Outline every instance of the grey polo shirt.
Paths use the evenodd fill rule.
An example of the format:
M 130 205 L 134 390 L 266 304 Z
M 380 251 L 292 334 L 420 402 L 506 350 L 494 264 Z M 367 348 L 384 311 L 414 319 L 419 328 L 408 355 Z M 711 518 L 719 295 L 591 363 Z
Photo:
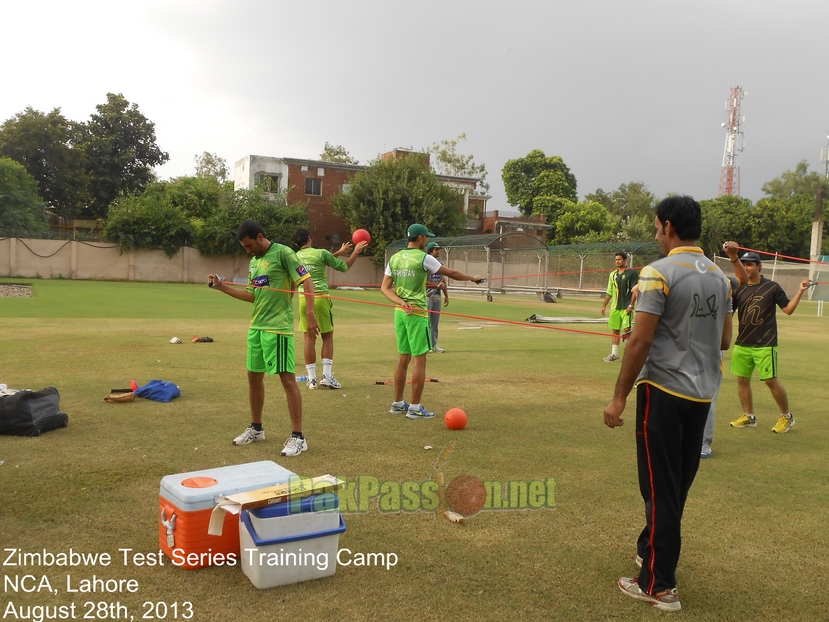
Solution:
M 671 394 L 694 401 L 711 402 L 717 390 L 720 350 L 724 316 L 731 313 L 730 286 L 723 272 L 705 256 L 699 247 L 679 247 L 671 251 L 667 257 L 657 260 L 640 271 L 637 311 L 659 316 L 651 350 L 636 383 L 649 383 Z

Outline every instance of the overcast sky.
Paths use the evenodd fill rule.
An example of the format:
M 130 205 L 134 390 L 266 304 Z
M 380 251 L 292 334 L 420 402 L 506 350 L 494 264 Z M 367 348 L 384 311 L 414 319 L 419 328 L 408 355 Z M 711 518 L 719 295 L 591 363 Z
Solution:
M 194 156 L 207 150 L 224 158 L 230 166 L 247 154 L 317 159 L 326 141 L 344 146 L 363 165 L 382 152 L 401 146 L 422 148 L 465 132 L 468 138 L 460 149 L 488 167 L 493 209 L 508 209 L 500 173 L 504 163 L 536 149 L 562 157 L 577 178 L 580 197 L 599 188 L 609 191 L 631 181 L 643 181 L 654 194 L 689 193 L 700 199 L 716 197 L 725 141 L 726 102 L 731 88 L 739 85 L 748 93 L 742 102 L 746 150 L 739 156 L 743 196 L 758 200 L 762 184 L 807 159 L 811 170 L 825 170 L 819 159 L 829 128 L 829 5 L 826 0 L 697 0 L 682 3 L 659 0 L 538 1 L 532 2 L 367 0 L 299 2 L 227 0 L 52 1 L 25 2 L 2 0 L 3 46 L 6 51 L 0 100 L 0 122 L 30 106 L 45 113 L 58 106 L 69 119 L 86 120 L 108 92 L 121 93 L 156 125 L 158 145 L 170 154 L 170 162 L 157 171 L 162 179 L 194 173 Z

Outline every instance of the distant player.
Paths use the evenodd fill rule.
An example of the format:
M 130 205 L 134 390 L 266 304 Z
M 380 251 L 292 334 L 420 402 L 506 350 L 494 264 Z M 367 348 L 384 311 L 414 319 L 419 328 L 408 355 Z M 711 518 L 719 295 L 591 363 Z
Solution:
M 436 414 L 420 404 L 425 381 L 426 354 L 431 347 L 431 340 L 426 298 L 426 281 L 429 274 L 439 273 L 453 279 L 478 283 L 484 280 L 479 276 L 470 276 L 442 265 L 433 257 L 424 252 L 429 238 L 435 236 L 423 224 L 412 224 L 408 229 L 408 247 L 392 256 L 385 270 L 381 290 L 386 298 L 397 305 L 394 315 L 399 356 L 394 378 L 395 386 L 395 400 L 389 412 L 393 414 L 404 414 L 411 419 L 433 418 Z M 407 403 L 403 399 L 409 362 L 414 359 L 412 379 L 412 403 Z
M 304 295 L 299 302 L 299 331 L 304 334 L 304 357 L 308 376 L 307 387 L 312 390 L 321 387 L 332 389 L 340 389 L 341 385 L 333 376 L 334 329 L 333 314 L 333 301 L 325 296 L 329 294 L 329 288 L 326 272 L 327 265 L 340 272 L 347 272 L 363 249 L 367 246 L 368 242 L 361 242 L 354 247 L 346 241 L 336 253 L 323 249 L 313 248 L 309 231 L 304 228 L 298 228 L 293 235 L 293 242 L 298 249 L 297 256 L 303 264 L 313 280 L 314 297 L 314 312 L 319 324 L 319 330 L 322 340 L 322 350 L 323 376 L 318 385 L 316 369 L 316 333 L 307 331 L 306 312 L 307 305 Z M 349 257 L 344 261 L 337 257 L 350 251 Z
M 426 284 L 427 288 L 426 292 L 430 323 L 431 339 L 431 348 L 430 352 L 439 353 L 445 352 L 438 344 L 439 327 L 441 304 L 441 295 L 443 295 L 443 306 L 449 306 L 449 299 L 446 278 L 440 273 L 429 274 L 429 276 Z M 436 242 L 428 242 L 426 249 L 426 253 L 437 259 L 439 257 L 441 248 Z
M 626 340 L 629 336 L 631 331 L 633 312 L 638 290 L 633 290 L 638 282 L 638 274 L 635 270 L 627 268 L 627 255 L 620 251 L 615 254 L 616 269 L 610 273 L 606 293 L 601 312 L 604 317 L 609 302 L 610 304 L 610 313 L 608 319 L 608 324 L 613 332 L 611 354 L 604 358 L 605 362 L 619 361 L 619 347 L 620 339 Z
M 786 392 L 778 378 L 777 353 L 778 337 L 775 305 L 780 307 L 785 314 L 790 315 L 795 311 L 803 294 L 809 288 L 809 279 L 804 279 L 793 299 L 789 300 L 782 288 L 776 283 L 761 275 L 762 265 L 760 256 L 753 252 L 745 252 L 740 257 L 748 276 L 748 283 L 737 289 L 734 296 L 734 305 L 739 317 L 739 330 L 732 355 L 730 372 L 738 377 L 738 395 L 745 414 L 731 423 L 731 427 L 756 427 L 756 419 L 753 413 L 753 398 L 750 382 L 755 366 L 759 372 L 759 377 L 769 388 L 780 410 L 780 417 L 772 430 L 776 433 L 786 433 L 795 425 L 795 419 L 790 411 Z
M 233 445 L 244 445 L 265 440 L 262 419 L 265 395 L 264 374 L 278 374 L 285 393 L 293 431 L 280 454 L 284 456 L 295 456 L 308 449 L 302 430 L 302 406 L 301 395 L 295 379 L 293 316 L 291 284 L 305 283 L 305 298 L 314 296 L 313 281 L 293 251 L 284 245 L 271 242 L 265 238 L 264 231 L 259 222 L 248 220 L 242 223 L 237 232 L 237 238 L 248 254 L 253 255 L 250 261 L 248 287 L 244 289 L 236 289 L 226 284 L 215 274 L 208 275 L 208 282 L 213 288 L 239 300 L 253 303 L 252 318 L 248 334 L 247 366 L 251 423 L 245 431 L 233 440 Z M 312 302 L 306 313 L 307 330 L 315 334 L 319 329 Z

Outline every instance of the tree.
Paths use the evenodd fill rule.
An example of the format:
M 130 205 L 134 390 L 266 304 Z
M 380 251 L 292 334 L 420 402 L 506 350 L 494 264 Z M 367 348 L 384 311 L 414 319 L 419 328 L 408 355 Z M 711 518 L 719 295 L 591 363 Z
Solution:
M 754 208 L 750 200 L 734 196 L 725 195 L 714 199 L 700 201 L 703 219 L 702 232 L 699 243 L 708 256 L 722 254 L 722 245 L 725 241 L 734 240 L 743 246 L 756 248 L 751 231 L 750 220 Z
M 503 168 L 502 176 L 509 205 L 517 206 L 523 214 L 528 216 L 534 213 L 547 213 L 549 222 L 554 222 L 557 217 L 557 212 L 568 204 L 577 202 L 577 184 L 575 176 L 571 172 L 560 156 L 547 157 L 542 150 L 533 150 L 526 157 L 507 161 Z M 553 201 L 549 199 L 538 200 L 541 197 L 564 199 L 564 201 Z
M 105 215 L 110 204 L 121 194 L 136 194 L 142 192 L 155 178 L 152 167 L 163 164 L 169 160 L 169 155 L 156 145 L 155 125 L 140 112 L 136 104 L 131 104 L 120 94 L 107 93 L 107 103 L 96 105 L 97 114 L 91 114 L 84 143 L 90 195 L 89 208 L 94 215 L 100 217 Z
M 576 244 L 592 242 L 608 242 L 611 237 L 612 219 L 606 208 L 600 203 L 593 201 L 581 203 L 570 203 L 559 212 L 555 225 L 556 238 L 551 242 L 557 245 Z
M 258 186 L 250 190 L 240 190 L 229 193 L 222 193 L 219 207 L 209 215 L 196 233 L 195 246 L 204 256 L 232 255 L 242 253 L 243 249 L 236 239 L 236 232 L 240 224 L 247 219 L 255 220 L 261 224 L 269 240 L 278 241 L 290 246 L 290 241 L 295 230 L 300 227 L 307 228 L 311 225 L 305 205 L 288 205 L 287 200 L 287 190 L 277 193 L 265 193 L 264 189 Z
M 642 182 L 632 182 L 628 184 L 621 184 L 618 189 L 609 193 L 605 192 L 600 188 L 594 193 L 585 195 L 585 201 L 594 201 L 603 205 L 611 215 L 619 217 L 624 222 L 633 217 L 638 216 L 654 217 L 656 201 L 655 197 Z
M 463 212 L 463 198 L 457 191 L 440 182 L 434 172 L 424 165 L 424 160 L 415 153 L 405 157 L 385 160 L 377 158 L 364 170 L 355 174 L 351 179 L 347 191 L 336 196 L 332 201 L 336 213 L 354 229 L 363 228 L 370 231 L 372 239 L 368 252 L 373 253 L 378 264 L 383 262 L 385 247 L 404 236 L 408 225 L 415 222 L 422 223 L 439 236 L 453 236 L 462 233 L 465 220 Z
M 439 143 L 434 143 L 427 151 L 436 156 L 432 161 L 432 165 L 438 174 L 450 176 L 478 178 L 479 182 L 474 194 L 484 195 L 488 194 L 490 186 L 486 181 L 487 172 L 484 164 L 475 164 L 473 155 L 462 155 L 457 153 L 457 146 L 459 141 L 467 140 L 465 133 L 461 133 L 457 138 L 450 140 L 444 140 Z
M 162 248 L 170 258 L 183 246 L 190 244 L 195 232 L 195 227 L 181 207 L 173 206 L 162 188 L 156 187 L 140 195 L 122 195 L 110 207 L 102 234 L 104 238 L 117 244 L 122 252 L 132 250 Z
M 83 125 L 65 119 L 57 107 L 47 115 L 28 106 L 24 111 L 5 121 L 0 128 L 0 156 L 12 159 L 23 165 L 28 173 L 37 181 L 39 196 L 57 215 L 71 219 L 85 206 L 86 176 L 84 168 L 84 153 L 77 143 L 79 137 L 83 136 Z
M 225 183 L 229 176 L 229 171 L 225 160 L 216 154 L 205 152 L 200 155 L 194 156 L 196 167 L 196 177 L 203 178 L 212 178 L 216 180 L 221 184 Z
M 326 141 L 323 152 L 320 155 L 320 160 L 328 162 L 346 164 L 357 165 L 358 161 L 352 157 L 346 149 L 340 145 L 331 145 Z
M 0 230 L 4 235 L 23 237 L 40 234 L 46 230 L 48 218 L 44 204 L 37 195 L 37 182 L 26 170 L 21 164 L 8 158 L 0 158 Z
M 171 204 L 181 208 L 190 219 L 204 220 L 219 207 L 223 194 L 232 193 L 232 189 L 224 187 L 217 178 L 210 176 L 203 176 L 201 177 L 181 177 L 173 179 L 168 182 L 157 182 L 149 186 L 146 192 L 157 186 L 162 187 L 164 192 L 168 195 Z
M 818 173 L 808 171 L 808 162 L 804 160 L 798 163 L 794 171 L 788 169 L 780 176 L 764 184 L 761 189 L 771 198 L 776 199 L 790 200 L 799 197 L 809 197 L 813 199 L 819 190 L 823 189 L 825 196 L 829 195 L 829 180 Z

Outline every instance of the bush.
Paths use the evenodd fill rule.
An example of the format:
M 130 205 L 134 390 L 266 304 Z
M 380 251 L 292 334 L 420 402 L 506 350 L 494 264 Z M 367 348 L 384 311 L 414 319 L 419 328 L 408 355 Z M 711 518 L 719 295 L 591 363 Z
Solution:
M 182 246 L 190 244 L 195 234 L 195 227 L 182 208 L 172 205 L 163 188 L 155 187 L 139 196 L 121 196 L 109 208 L 106 222 L 102 233 L 104 238 L 118 245 L 122 252 L 132 250 L 162 248 L 169 257 L 174 256 Z
M 233 255 L 245 252 L 236 238 L 236 232 L 240 224 L 245 220 L 252 219 L 260 223 L 265 231 L 266 237 L 273 242 L 278 242 L 291 246 L 290 241 L 295 230 L 300 227 L 309 228 L 310 222 L 304 206 L 287 206 L 286 192 L 275 194 L 266 194 L 260 187 L 252 190 L 241 190 L 223 196 L 219 207 L 205 219 L 203 224 L 198 230 L 194 243 L 195 247 L 205 256 Z

